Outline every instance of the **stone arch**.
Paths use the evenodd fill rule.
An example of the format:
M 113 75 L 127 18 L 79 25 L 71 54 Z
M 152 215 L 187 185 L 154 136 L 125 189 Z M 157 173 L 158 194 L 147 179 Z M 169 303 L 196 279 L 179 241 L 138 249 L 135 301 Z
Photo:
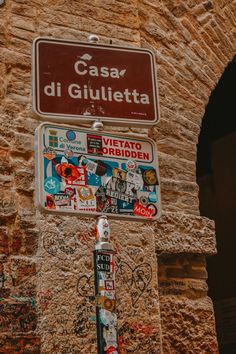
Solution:
M 162 181 L 164 215 L 160 223 L 156 224 L 155 235 L 159 274 L 159 281 L 160 303 L 164 352 L 176 353 L 181 352 L 186 352 L 191 348 L 193 353 L 200 351 L 205 352 L 218 353 L 215 333 L 214 314 L 211 301 L 207 296 L 205 255 L 213 255 L 216 251 L 215 244 L 214 223 L 210 220 L 199 216 L 198 186 L 196 182 L 196 171 L 197 147 L 202 121 L 207 103 L 213 90 L 217 84 L 228 64 L 234 56 L 236 51 L 236 43 L 234 38 L 235 6 L 229 2 L 220 1 L 215 4 L 210 1 L 206 2 L 200 1 L 165 1 L 158 3 L 151 1 L 139 1 L 140 27 L 141 45 L 149 47 L 155 51 L 157 56 L 161 111 L 161 120 L 159 125 L 153 129 L 151 135 L 156 139 L 159 151 Z M 196 336 L 194 342 L 187 336 L 188 328 L 198 318 L 203 336 L 198 336 L 196 327 Z M 177 320 L 177 325 L 169 322 L 170 317 Z M 197 266 L 200 272 L 193 274 Z M 180 332 L 178 329 L 178 323 L 182 328 Z M 188 319 L 188 311 L 192 318 Z M 178 318 L 180 312 L 182 317 Z
M 215 226 L 217 245 L 217 255 L 209 258 L 207 262 L 209 294 L 213 301 L 215 313 L 218 338 L 221 353 L 234 353 L 236 346 L 232 323 L 234 322 L 233 310 L 236 292 L 231 276 L 231 269 L 234 269 L 236 264 L 234 254 L 235 216 L 235 187 L 234 169 L 235 163 L 235 131 L 236 127 L 234 117 L 235 104 L 233 91 L 236 70 L 235 59 L 226 68 L 215 90 L 213 91 L 205 112 L 198 148 L 197 173 L 199 188 L 199 193 L 200 209 L 201 215 L 209 217 L 215 221 Z
M 161 157 L 161 166 L 163 166 L 163 179 L 181 181 L 186 181 L 186 189 L 192 189 L 195 199 L 191 201 L 191 213 L 198 214 L 198 190 L 194 187 L 195 181 L 196 146 L 205 109 L 211 93 L 219 80 L 224 70 L 235 54 L 236 46 L 234 38 L 234 6 L 230 2 L 220 1 L 215 4 L 211 1 L 206 2 L 202 1 L 164 1 L 158 4 L 154 1 L 139 1 L 140 27 L 141 45 L 150 47 L 156 52 L 157 60 L 161 110 L 161 122 L 152 132 L 152 136 L 156 136 Z M 167 206 L 167 209 L 178 210 L 175 205 Z M 188 207 L 184 203 L 180 209 L 188 211 Z M 178 185 L 178 189 L 186 193 L 182 185 Z

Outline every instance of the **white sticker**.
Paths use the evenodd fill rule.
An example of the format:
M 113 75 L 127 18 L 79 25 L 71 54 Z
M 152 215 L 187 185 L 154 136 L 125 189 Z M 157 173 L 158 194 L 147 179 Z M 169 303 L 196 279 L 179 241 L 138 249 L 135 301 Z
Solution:
M 96 171 L 98 164 L 90 160 L 89 159 L 86 165 L 86 167 L 87 171 L 95 174 L 96 172 Z
M 128 172 L 127 173 L 127 182 L 134 183 L 136 191 L 137 190 L 138 190 L 142 188 L 143 184 L 143 180 L 141 175 L 130 171 Z

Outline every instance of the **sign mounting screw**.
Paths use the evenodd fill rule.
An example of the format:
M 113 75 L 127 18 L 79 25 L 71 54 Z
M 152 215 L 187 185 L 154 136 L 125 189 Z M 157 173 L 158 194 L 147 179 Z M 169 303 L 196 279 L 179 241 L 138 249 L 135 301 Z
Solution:
M 95 120 L 97 121 L 94 121 L 92 125 L 92 129 L 96 130 L 99 131 L 97 130 L 102 130 L 104 125 L 103 124 L 100 120 Z
M 99 37 L 96 35 L 92 34 L 87 37 L 88 42 L 97 44 L 99 41 Z

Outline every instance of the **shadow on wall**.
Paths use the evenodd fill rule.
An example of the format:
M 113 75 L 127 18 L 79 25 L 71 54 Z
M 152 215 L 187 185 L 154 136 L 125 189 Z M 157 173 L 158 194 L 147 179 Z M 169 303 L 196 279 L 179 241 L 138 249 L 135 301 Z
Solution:
M 213 91 L 208 104 L 203 121 L 198 147 L 197 172 L 197 178 L 200 190 L 199 196 L 200 202 L 200 214 L 215 220 L 218 255 L 208 259 L 208 269 L 209 277 L 208 281 L 209 291 L 209 296 L 213 299 L 216 318 L 217 335 L 221 354 L 236 354 L 236 277 L 234 272 L 236 268 L 236 222 L 236 118 L 235 96 L 236 82 L 236 60 L 234 59 L 227 67 L 215 90 Z

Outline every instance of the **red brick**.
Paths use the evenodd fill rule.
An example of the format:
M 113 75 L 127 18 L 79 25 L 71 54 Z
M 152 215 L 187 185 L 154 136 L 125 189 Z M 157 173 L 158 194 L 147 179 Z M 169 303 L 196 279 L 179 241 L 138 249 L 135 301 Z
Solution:
M 30 258 L 26 259 L 18 258 L 14 257 L 9 261 L 5 267 L 8 274 L 9 274 L 9 278 L 6 285 L 11 287 L 11 295 L 17 297 L 28 297 L 32 298 L 36 296 L 36 281 L 35 277 L 36 273 L 36 267 L 34 262 Z
M 20 332 L 20 333 L 25 332 L 30 332 L 36 330 L 37 318 L 36 311 L 34 307 L 31 302 L 12 302 L 10 303 L 5 300 L 0 302 L 0 331 L 3 333 L 11 332 L 15 333 Z
M 17 231 L 19 232 L 14 232 L 14 233 L 11 238 L 11 244 L 10 246 L 11 254 L 20 254 L 20 251 L 22 247 L 23 238 L 21 232 L 22 231 Z
M 9 248 L 8 241 L 9 241 L 8 236 L 7 228 L 5 227 L 0 227 L 0 254 L 5 254 L 6 256 L 9 252 Z
M 29 353 L 35 354 L 39 354 L 40 352 L 40 338 L 36 336 L 30 335 L 26 335 L 28 336 L 16 336 L 12 337 L 8 336 L 0 336 L 0 353 L 3 354 L 9 354 L 13 353 L 24 354 L 31 354 Z
M 0 288 L 0 299 L 4 299 L 9 297 L 11 292 L 11 289 L 9 288 Z
M 27 228 L 25 225 L 22 225 L 22 228 L 17 228 L 12 231 L 10 237 L 9 246 L 9 250 L 10 254 L 15 255 L 33 255 L 35 254 L 37 250 L 38 240 L 38 230 L 36 229 Z

